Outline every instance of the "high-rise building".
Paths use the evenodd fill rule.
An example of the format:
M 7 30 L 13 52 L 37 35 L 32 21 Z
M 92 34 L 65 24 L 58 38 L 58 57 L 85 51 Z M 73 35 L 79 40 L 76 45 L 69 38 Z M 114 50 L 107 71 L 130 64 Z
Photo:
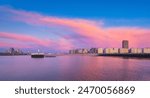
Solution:
M 10 54 L 14 55 L 15 51 L 15 49 L 14 48 L 10 48 L 9 51 Z
M 129 45 L 128 40 L 123 40 L 122 43 L 122 48 L 129 48 Z

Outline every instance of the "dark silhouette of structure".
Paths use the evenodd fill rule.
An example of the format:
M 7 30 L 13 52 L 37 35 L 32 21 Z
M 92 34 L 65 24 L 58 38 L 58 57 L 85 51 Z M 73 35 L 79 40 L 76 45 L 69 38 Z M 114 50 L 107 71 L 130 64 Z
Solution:
M 122 48 L 129 48 L 129 44 L 128 40 L 123 40 L 122 43 Z

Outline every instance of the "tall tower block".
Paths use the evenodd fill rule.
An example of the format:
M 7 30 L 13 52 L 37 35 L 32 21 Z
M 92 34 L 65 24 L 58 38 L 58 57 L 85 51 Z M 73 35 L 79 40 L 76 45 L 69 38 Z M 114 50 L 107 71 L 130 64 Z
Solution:
M 129 48 L 129 44 L 128 40 L 123 40 L 122 43 L 122 48 Z

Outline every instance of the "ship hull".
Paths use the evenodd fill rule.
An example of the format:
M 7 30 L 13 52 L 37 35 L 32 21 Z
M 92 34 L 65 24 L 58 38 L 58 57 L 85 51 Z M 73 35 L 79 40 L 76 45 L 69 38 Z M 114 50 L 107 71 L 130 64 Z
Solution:
M 33 58 L 44 58 L 44 55 L 39 54 L 35 54 L 30 56 Z

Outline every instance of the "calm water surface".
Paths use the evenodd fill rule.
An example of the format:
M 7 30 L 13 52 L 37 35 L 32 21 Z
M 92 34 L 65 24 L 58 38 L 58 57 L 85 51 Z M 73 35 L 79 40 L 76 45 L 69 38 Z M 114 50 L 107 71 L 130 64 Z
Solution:
M 123 58 L 121 57 L 110 57 L 90 56 L 69 56 L 65 55 L 67 56 L 60 56 L 53 58 L 32 58 L 29 56 L 0 56 L 0 80 L 45 80 L 49 80 L 49 81 L 53 80 L 57 81 L 58 80 L 123 80 L 121 81 L 128 80 L 149 80 L 150 82 L 150 59 Z

